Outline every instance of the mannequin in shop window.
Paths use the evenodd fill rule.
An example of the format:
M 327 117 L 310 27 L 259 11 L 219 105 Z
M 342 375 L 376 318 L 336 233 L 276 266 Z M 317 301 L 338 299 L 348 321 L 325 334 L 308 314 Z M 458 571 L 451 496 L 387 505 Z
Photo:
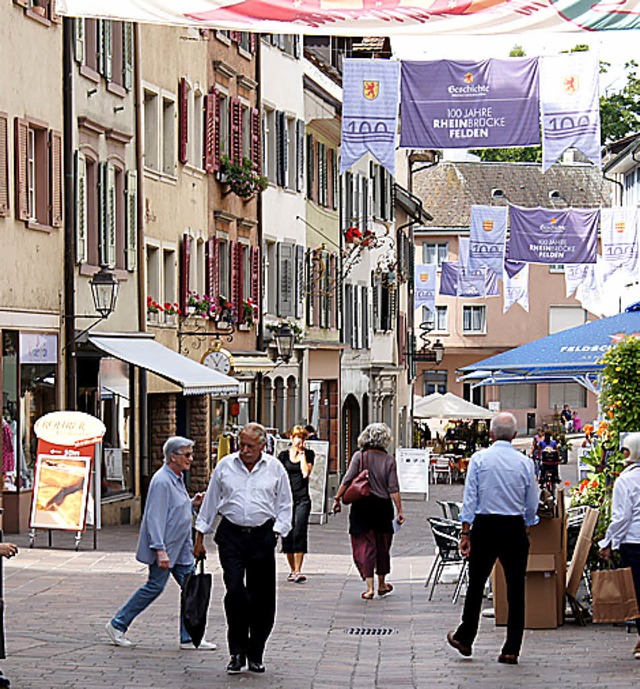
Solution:
M 12 478 L 15 471 L 15 457 L 13 439 L 13 434 L 11 428 L 3 416 L 2 423 L 2 448 L 3 450 L 2 459 L 3 485 L 6 489 L 8 480 L 10 482 L 9 489 L 15 488 Z

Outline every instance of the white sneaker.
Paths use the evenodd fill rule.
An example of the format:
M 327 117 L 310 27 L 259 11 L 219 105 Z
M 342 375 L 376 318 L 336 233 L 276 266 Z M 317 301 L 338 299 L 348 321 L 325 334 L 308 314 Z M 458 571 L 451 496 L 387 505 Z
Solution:
M 212 651 L 217 649 L 217 644 L 209 642 L 203 639 L 197 648 L 192 642 L 182 643 L 180 645 L 180 650 L 212 650 Z
M 105 627 L 107 633 L 110 638 L 112 643 L 117 646 L 124 647 L 130 647 L 134 645 L 130 640 L 125 637 L 125 633 L 117 629 L 109 621 Z

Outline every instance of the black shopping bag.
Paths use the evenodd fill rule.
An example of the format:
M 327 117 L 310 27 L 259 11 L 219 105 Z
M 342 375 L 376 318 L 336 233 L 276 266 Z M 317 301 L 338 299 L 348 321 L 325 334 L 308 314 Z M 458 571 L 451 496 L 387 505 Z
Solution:
M 187 631 L 191 637 L 195 647 L 199 646 L 205 634 L 212 586 L 212 574 L 204 572 L 204 559 L 200 559 L 200 570 L 197 574 L 195 571 L 187 576 L 182 587 L 181 600 L 181 607 L 184 624 Z

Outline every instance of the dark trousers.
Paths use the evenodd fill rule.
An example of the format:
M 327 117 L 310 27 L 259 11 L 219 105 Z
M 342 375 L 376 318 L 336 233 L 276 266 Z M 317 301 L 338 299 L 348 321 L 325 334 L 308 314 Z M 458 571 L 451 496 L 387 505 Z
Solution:
M 308 553 L 308 525 L 311 508 L 311 502 L 309 498 L 304 498 L 294 501 L 292 513 L 292 528 L 288 535 L 282 539 L 282 553 Z
M 525 615 L 525 576 L 529 547 L 529 543 L 524 522 L 521 516 L 477 515 L 474 520 L 470 536 L 471 548 L 469 560 L 469 583 L 465 601 L 461 623 L 454 635 L 457 640 L 471 647 L 477 634 L 482 604 L 484 588 L 495 562 L 499 560 L 503 567 L 506 581 L 508 608 L 507 636 L 501 653 L 519 656 L 522 643 Z
M 619 548 L 623 567 L 631 567 L 633 579 L 637 599 L 640 607 L 640 544 L 634 543 L 622 543 Z M 638 634 L 640 635 L 640 619 L 635 619 Z
M 226 591 L 224 602 L 228 631 L 228 647 L 231 655 L 242 654 L 252 661 L 261 662 L 266 642 L 274 625 L 276 600 L 275 555 L 276 538 L 271 520 L 259 527 L 251 529 L 244 529 L 223 518 L 215 535 Z
M 387 575 L 390 571 L 390 550 L 393 537 L 392 533 L 379 532 L 372 530 L 365 533 L 351 536 L 352 552 L 354 561 L 363 580 L 374 576 L 374 572 L 379 575 Z

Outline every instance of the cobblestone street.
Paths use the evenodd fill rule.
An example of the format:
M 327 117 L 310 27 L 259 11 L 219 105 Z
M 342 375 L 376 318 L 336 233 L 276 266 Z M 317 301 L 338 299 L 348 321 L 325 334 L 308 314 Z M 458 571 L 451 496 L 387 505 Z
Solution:
M 291 689 L 449 687 L 546 689 L 557 686 L 580 689 L 629 688 L 640 667 L 630 654 L 635 641 L 623 628 L 606 625 L 579 627 L 570 622 L 558 630 L 527 631 L 520 666 L 506 666 L 495 663 L 505 630 L 496 629 L 492 619 L 483 618 L 472 661 L 457 656 L 445 643 L 445 633 L 457 624 L 462 604 L 451 605 L 452 585 L 438 585 L 431 603 L 423 584 L 434 553 L 424 518 L 440 513 L 435 498 L 461 499 L 462 484 L 433 486 L 430 501 L 405 500 L 406 524 L 395 539 L 391 580 L 396 589 L 389 597 L 366 602 L 359 599 L 362 588 L 349 555 L 346 512 L 310 529 L 311 553 L 304 568 L 309 578 L 305 584 L 287 583 L 284 556 L 278 556 L 278 618 L 266 652 L 267 675 L 226 676 L 227 657 L 222 602 L 223 589 L 217 557 L 212 553 L 208 564 L 214 570 L 214 589 L 207 637 L 220 645 L 218 652 L 179 651 L 178 644 L 178 589 L 172 580 L 159 600 L 137 619 L 128 633 L 136 647 L 120 649 L 109 644 L 104 629 L 105 622 L 145 578 L 145 569 L 132 557 L 138 530 L 134 527 L 105 528 L 99 535 L 98 551 L 92 551 L 90 533 L 75 553 L 71 534 L 54 533 L 54 548 L 47 548 L 46 534 L 39 533 L 35 549 L 29 550 L 26 536 L 10 537 L 22 548 L 18 557 L 5 564 L 5 593 L 8 657 L 1 666 L 15 688 L 30 689 L 197 689 L 240 686 Z M 365 635 L 348 633 L 355 628 L 390 630 L 390 633 Z M 562 468 L 570 479 L 576 472 L 572 463 Z

